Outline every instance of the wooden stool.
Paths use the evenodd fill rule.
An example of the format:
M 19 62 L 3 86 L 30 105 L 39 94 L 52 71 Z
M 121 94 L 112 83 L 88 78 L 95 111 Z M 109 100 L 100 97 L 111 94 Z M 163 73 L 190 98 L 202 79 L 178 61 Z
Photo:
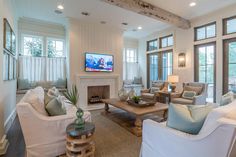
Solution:
M 80 129 L 76 128 L 76 124 L 73 123 L 69 125 L 68 126 L 66 130 L 67 134 L 67 142 L 66 149 L 67 149 L 66 153 L 67 157 L 94 157 L 95 148 L 95 144 L 93 140 L 93 136 L 95 129 L 95 125 L 91 123 L 87 123 L 86 121 L 84 128 L 85 129 Z

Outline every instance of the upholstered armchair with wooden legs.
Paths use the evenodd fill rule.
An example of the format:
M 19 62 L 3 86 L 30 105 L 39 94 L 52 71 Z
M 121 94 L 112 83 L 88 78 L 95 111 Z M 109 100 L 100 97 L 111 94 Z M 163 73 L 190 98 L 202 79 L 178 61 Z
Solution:
M 177 94 L 175 94 L 171 95 L 171 103 L 187 105 L 202 105 L 206 104 L 207 92 L 208 85 L 205 83 L 191 82 L 193 83 L 183 83 L 183 91 L 181 93 Z M 196 95 L 191 98 L 185 98 L 183 95 L 184 91 L 192 91 L 196 93 Z
M 155 102 L 159 100 L 159 96 L 158 92 L 167 88 L 168 87 L 168 83 L 164 81 L 158 80 L 157 81 L 153 81 L 152 84 L 151 88 L 147 89 L 145 89 L 141 90 L 141 97 L 143 100 L 150 101 L 155 101 Z

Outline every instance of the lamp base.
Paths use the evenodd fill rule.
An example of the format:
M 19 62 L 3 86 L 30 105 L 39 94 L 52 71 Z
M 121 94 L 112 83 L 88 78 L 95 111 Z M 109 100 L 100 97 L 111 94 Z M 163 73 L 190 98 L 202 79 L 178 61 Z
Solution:
M 170 86 L 171 92 L 175 92 L 176 86 L 175 84 L 170 84 Z

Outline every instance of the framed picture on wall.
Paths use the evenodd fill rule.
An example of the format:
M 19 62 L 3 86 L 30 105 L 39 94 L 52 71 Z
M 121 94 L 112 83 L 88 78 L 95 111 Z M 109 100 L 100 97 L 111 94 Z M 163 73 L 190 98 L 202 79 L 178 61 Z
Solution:
M 9 23 L 8 23 L 7 19 L 4 19 L 4 39 L 3 44 L 5 45 L 3 45 L 5 49 L 9 51 L 10 52 L 11 52 L 12 38 L 12 30 Z
M 13 79 L 16 79 L 17 75 L 17 61 L 14 57 L 13 68 L 14 68 Z
M 3 79 L 4 81 L 9 80 L 9 76 L 8 78 L 9 74 L 9 70 L 8 72 L 9 67 L 8 69 L 9 63 L 9 54 L 4 51 L 3 54 Z
M 11 52 L 15 57 L 16 53 L 16 37 L 14 32 L 12 30 L 11 41 Z
M 9 56 L 9 80 L 13 80 L 14 78 L 14 64 L 13 66 L 14 62 L 14 57 L 13 56 Z

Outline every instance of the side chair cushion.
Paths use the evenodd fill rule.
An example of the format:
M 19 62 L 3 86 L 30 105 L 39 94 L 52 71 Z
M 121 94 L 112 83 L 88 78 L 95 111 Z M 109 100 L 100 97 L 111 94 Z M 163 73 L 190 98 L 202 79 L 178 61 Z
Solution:
M 203 88 L 201 87 L 191 86 L 187 85 L 184 87 L 184 91 L 192 91 L 196 92 L 197 95 L 200 95 L 202 92 Z
M 168 114 L 167 126 L 174 129 L 191 134 L 198 134 L 201 129 L 208 114 L 214 107 L 214 106 L 210 104 L 206 105 L 186 105 L 174 104 L 170 104 Z
M 197 93 L 194 91 L 184 91 L 182 95 L 182 97 L 188 99 L 193 100 L 194 96 L 196 96 Z
M 159 91 L 160 91 L 160 88 L 158 87 L 151 87 L 150 92 L 150 93 L 154 94 Z

